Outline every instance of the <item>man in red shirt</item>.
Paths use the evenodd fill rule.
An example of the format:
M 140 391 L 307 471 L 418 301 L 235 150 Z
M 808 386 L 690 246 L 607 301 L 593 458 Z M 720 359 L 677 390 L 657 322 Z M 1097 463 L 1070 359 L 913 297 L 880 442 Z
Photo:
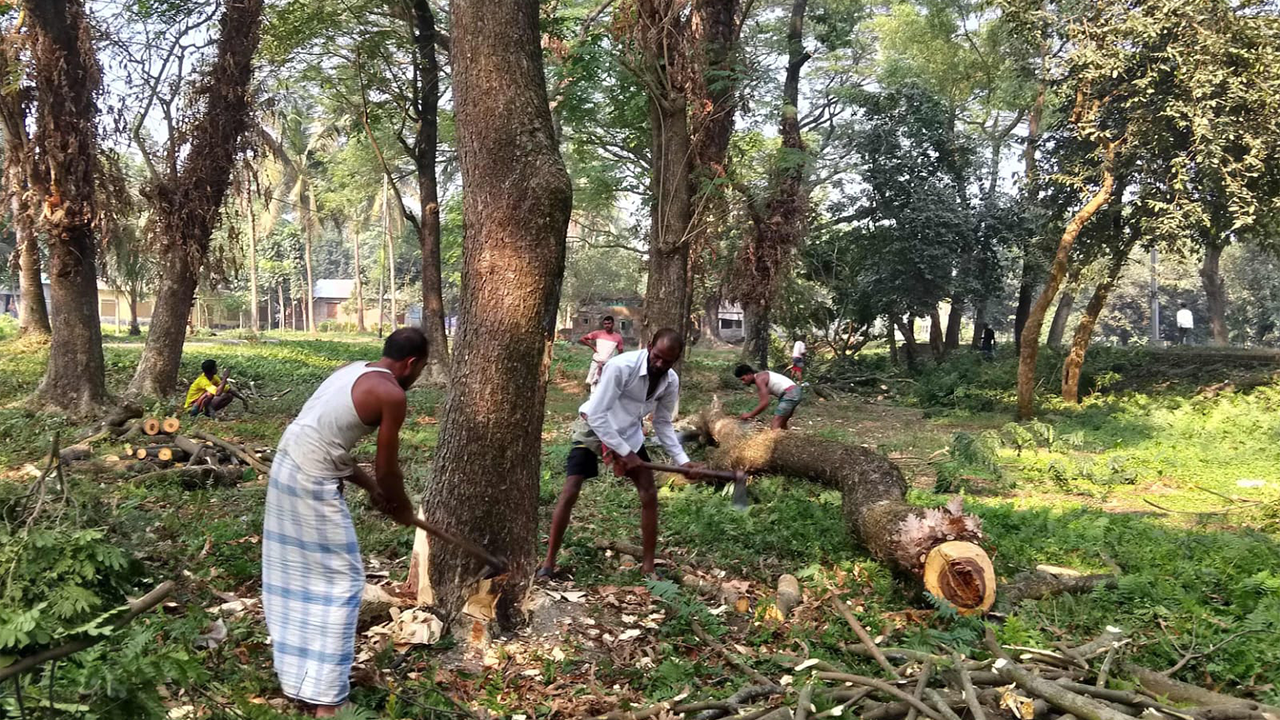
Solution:
M 623 337 L 614 330 L 615 322 L 613 316 L 605 316 L 602 321 L 600 329 L 587 334 L 580 338 L 579 343 L 593 350 L 593 355 L 587 378 L 587 383 L 593 392 L 600 377 L 603 366 L 611 357 L 622 352 L 623 348 Z

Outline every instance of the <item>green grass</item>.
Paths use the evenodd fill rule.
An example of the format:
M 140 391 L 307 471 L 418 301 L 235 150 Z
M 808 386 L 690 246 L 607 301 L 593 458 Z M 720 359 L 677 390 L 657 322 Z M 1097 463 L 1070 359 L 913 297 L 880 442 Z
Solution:
M 1114 354 L 1092 377 L 1121 368 L 1131 387 L 1093 394 L 1079 409 L 1047 404 L 1039 425 L 1009 425 L 1006 367 L 969 362 L 928 370 L 912 400 L 926 410 L 871 405 L 856 398 L 824 403 L 811 396 L 796 416 L 800 431 L 878 447 L 904 459 L 917 504 L 938 504 L 935 482 L 967 491 L 969 507 L 984 519 L 998 573 L 1007 579 L 1042 562 L 1101 572 L 1116 563 L 1125 573 L 1117 588 L 1010 607 L 1002 632 L 1007 639 L 1038 643 L 1091 637 L 1110 624 L 1131 632 L 1135 660 L 1161 670 L 1174 664 L 1192 645 L 1203 650 L 1243 630 L 1251 630 L 1207 657 L 1192 660 L 1176 677 L 1247 692 L 1275 703 L 1280 685 L 1280 546 L 1275 535 L 1280 497 L 1280 390 L 1271 386 L 1202 400 L 1186 385 L 1141 387 L 1140 379 L 1159 377 L 1143 356 Z M 211 618 L 201 609 L 220 602 L 214 591 L 257 597 L 264 486 L 257 484 L 191 492 L 161 480 L 139 486 L 107 473 L 72 472 L 69 490 L 79 508 L 73 527 L 101 528 L 110 543 L 136 560 L 94 607 L 106 608 L 164 578 L 181 579 L 176 610 L 150 615 L 119 638 L 61 665 L 55 697 L 116 698 L 101 719 L 157 717 L 154 688 L 163 683 L 170 693 L 211 691 L 251 719 L 280 716 L 249 698 L 277 696 L 263 625 L 251 616 L 229 624 L 231 640 L 213 651 L 189 649 Z M 801 641 L 815 655 L 874 673 L 874 667 L 839 650 L 854 639 L 846 627 L 819 611 L 785 626 L 763 620 L 778 574 L 796 573 L 814 598 L 837 587 L 866 605 L 862 617 L 905 646 L 975 646 L 979 626 L 940 614 L 927 623 L 896 629 L 878 613 L 930 605 L 879 563 L 866 557 L 844 531 L 838 494 L 793 478 L 765 477 L 754 483 L 751 510 L 736 513 L 723 494 L 707 486 L 667 485 L 660 493 L 661 550 L 751 584 L 749 612 L 703 617 L 708 628 L 748 647 L 793 648 Z M 377 356 L 374 337 L 314 340 L 291 335 L 277 342 L 191 342 L 184 355 L 181 376 L 188 380 L 207 356 L 268 396 L 293 387 L 289 396 L 217 422 L 217 433 L 270 446 L 318 382 L 342 363 Z M 657 701 L 690 689 L 717 697 L 742 684 L 711 663 L 688 631 L 687 616 L 706 612 L 704 603 L 672 586 L 650 585 L 669 618 L 653 636 L 654 666 L 641 668 L 566 645 L 566 661 L 537 660 L 546 684 L 551 673 L 581 684 L 580 694 L 619 684 Z M 639 542 L 635 489 L 607 475 L 587 483 L 561 556 L 582 587 L 641 585 L 639 574 L 595 547 L 596 539 Z M 448 706 L 438 691 L 474 698 L 500 713 L 550 711 L 521 675 L 464 674 L 439 686 L 431 679 L 445 649 L 419 649 L 410 654 L 420 679 L 403 681 L 395 692 L 363 686 L 352 697 L 386 717 L 429 717 L 424 705 Z M 74 434 L 59 417 L 28 412 L 22 402 L 39 381 L 47 348 L 9 338 L 0 345 L 0 463 L 9 468 L 38 461 L 55 429 Z M 550 374 L 539 499 L 542 533 L 562 483 L 569 425 L 585 395 L 586 349 L 558 345 Z M 750 408 L 753 397 L 726 378 L 734 353 L 697 351 L 682 370 L 682 413 L 693 412 L 719 398 L 730 412 Z M 401 453 L 411 493 L 420 493 L 427 484 L 443 398 L 439 390 L 414 390 Z M 402 576 L 413 536 L 374 513 L 361 493 L 348 494 L 365 559 Z M 136 341 L 114 339 L 105 346 L 110 385 L 123 389 L 141 350 Z M 0 484 L 0 499 L 17 496 L 28 481 L 12 474 Z M 1261 502 L 1212 515 L 1230 503 L 1207 490 Z M 1143 502 L 1148 499 L 1180 513 L 1164 514 Z M 0 594 L 0 628 L 10 609 Z M 758 661 L 759 670 L 780 674 L 782 670 Z M 1263 481 L 1262 487 L 1240 486 L 1239 480 Z M 157 407 L 176 408 L 177 394 Z M 46 570 L 30 568 L 33 583 Z

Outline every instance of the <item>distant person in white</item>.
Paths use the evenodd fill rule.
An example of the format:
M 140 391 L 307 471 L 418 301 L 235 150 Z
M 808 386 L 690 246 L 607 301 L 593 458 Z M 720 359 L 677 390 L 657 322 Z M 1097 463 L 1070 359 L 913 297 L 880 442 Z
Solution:
M 1178 340 L 1179 344 L 1187 344 L 1189 336 L 1194 327 L 1194 322 L 1192 313 L 1187 307 L 1185 302 L 1180 302 L 1180 308 L 1176 314 L 1176 322 L 1178 333 Z
M 615 331 L 615 322 L 613 316 L 605 316 L 602 321 L 601 328 L 580 338 L 579 343 L 591 349 L 593 353 L 586 381 L 593 393 L 596 388 L 601 376 L 602 367 L 610 359 L 623 351 L 623 336 Z
M 797 337 L 793 347 L 790 371 L 792 379 L 797 382 L 801 382 L 805 365 L 805 359 L 807 347 L 802 337 Z

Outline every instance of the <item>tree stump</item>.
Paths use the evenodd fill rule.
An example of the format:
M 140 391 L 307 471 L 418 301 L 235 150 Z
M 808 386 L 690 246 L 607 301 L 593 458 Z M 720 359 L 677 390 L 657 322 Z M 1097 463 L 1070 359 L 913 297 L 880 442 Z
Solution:
M 718 446 L 708 454 L 710 466 L 757 473 L 766 472 L 806 479 L 841 491 L 842 511 L 848 531 L 874 557 L 920 581 L 929 592 L 950 602 L 963 614 L 983 614 L 991 608 L 995 600 L 996 578 L 990 559 L 979 543 L 983 540 L 980 519 L 963 512 L 961 497 L 955 497 L 943 508 L 919 508 L 906 503 L 906 483 L 898 467 L 874 450 L 790 431 L 765 430 L 756 433 L 736 419 L 716 414 L 699 417 L 698 425 Z

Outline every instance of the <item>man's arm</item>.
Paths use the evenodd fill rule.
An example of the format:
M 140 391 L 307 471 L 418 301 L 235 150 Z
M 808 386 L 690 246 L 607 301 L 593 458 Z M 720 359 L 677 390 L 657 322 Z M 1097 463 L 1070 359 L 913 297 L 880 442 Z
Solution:
M 747 413 L 741 414 L 740 419 L 747 420 L 754 418 L 767 409 L 772 399 L 768 390 L 767 381 L 759 372 L 756 376 L 755 383 L 758 390 L 759 402 L 755 409 Z
M 676 464 L 682 466 L 690 464 L 690 460 L 683 448 L 673 425 L 673 419 L 679 394 L 679 383 L 678 378 L 674 377 L 664 390 L 656 405 L 653 415 L 653 426 L 655 434 L 663 448 Z
M 226 388 L 231 376 L 230 370 L 228 369 L 223 373 L 220 384 L 216 388 L 212 390 L 211 394 L 218 395 L 222 393 Z
M 601 376 L 594 393 L 589 399 L 583 412 L 587 423 L 604 445 L 620 456 L 625 456 L 635 452 L 622 438 L 609 419 L 608 411 L 621 396 L 623 389 L 623 371 L 619 363 L 611 362 L 603 365 Z
M 594 332 L 583 336 L 579 340 L 579 344 L 588 347 L 594 351 L 596 349 L 594 344 L 593 339 Z
M 398 461 L 399 434 L 407 413 L 407 401 L 402 391 L 393 393 L 388 390 L 386 398 L 383 402 L 382 416 L 378 431 L 375 469 L 378 493 L 374 497 L 381 503 L 379 509 L 401 525 L 412 525 L 413 507 L 404 489 L 404 481 Z

